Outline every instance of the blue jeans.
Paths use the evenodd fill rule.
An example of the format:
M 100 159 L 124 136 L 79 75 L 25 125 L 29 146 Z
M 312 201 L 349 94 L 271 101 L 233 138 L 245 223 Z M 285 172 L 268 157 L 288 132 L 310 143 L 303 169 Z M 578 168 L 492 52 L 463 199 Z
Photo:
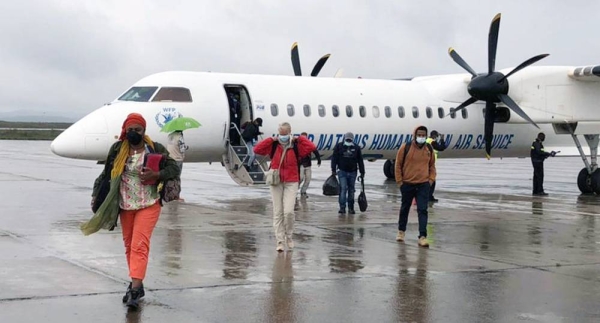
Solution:
M 355 184 L 357 175 L 357 171 L 347 172 L 340 170 L 338 172 L 338 178 L 340 186 L 339 204 L 341 210 L 346 210 L 346 202 L 348 205 L 348 209 L 354 209 L 354 202 Z
M 245 143 L 247 150 L 247 155 L 244 159 L 243 164 L 250 166 L 252 166 L 256 158 L 255 154 L 253 150 L 254 146 L 253 141 L 250 141 Z M 247 163 L 244 161 L 248 160 Z
M 426 182 L 427 183 L 413 184 L 404 183 L 400 188 L 401 192 L 401 207 L 399 215 L 399 222 L 398 231 L 406 231 L 409 212 L 414 198 L 416 197 L 418 215 L 419 237 L 427 237 L 427 229 L 426 229 L 428 218 L 428 206 L 430 183 Z

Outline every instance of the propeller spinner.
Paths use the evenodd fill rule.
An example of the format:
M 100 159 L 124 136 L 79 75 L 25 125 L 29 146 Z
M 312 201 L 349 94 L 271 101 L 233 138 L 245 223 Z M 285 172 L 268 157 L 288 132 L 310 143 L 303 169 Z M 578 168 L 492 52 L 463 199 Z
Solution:
M 302 76 L 299 57 L 298 46 L 297 41 L 292 45 L 291 52 L 291 59 L 294 72 L 295 76 Z M 330 56 L 330 54 L 325 54 L 327 55 L 322 56 L 315 65 L 311 73 L 312 78 L 313 77 L 317 76 L 320 71 Z
M 499 72 L 495 71 L 495 64 L 498 38 L 501 14 L 497 14 L 493 19 L 490 28 L 488 39 L 488 73 L 477 74 L 462 58 L 453 48 L 449 48 L 449 55 L 455 62 L 473 76 L 468 86 L 468 92 L 472 97 L 459 105 L 454 111 L 455 113 L 465 108 L 469 105 L 479 100 L 486 101 L 484 133 L 486 156 L 489 159 L 491 155 L 491 148 L 493 136 L 494 121 L 496 112 L 496 103 L 502 102 L 518 115 L 532 124 L 539 128 L 535 122 L 508 96 L 509 84 L 507 78 L 522 69 L 548 56 L 550 54 L 542 54 L 531 58 L 522 63 L 506 75 Z

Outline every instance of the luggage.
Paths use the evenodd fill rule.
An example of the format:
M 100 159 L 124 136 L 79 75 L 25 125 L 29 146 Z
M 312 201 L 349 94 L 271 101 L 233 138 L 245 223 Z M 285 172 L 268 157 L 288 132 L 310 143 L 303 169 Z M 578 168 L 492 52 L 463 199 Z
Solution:
M 340 188 L 338 180 L 336 175 L 332 175 L 324 182 L 323 187 L 323 194 L 326 196 L 336 196 L 340 194 Z
M 358 197 L 358 202 L 359 208 L 361 212 L 365 212 L 367 210 L 368 204 L 366 196 L 364 189 L 364 178 L 361 176 L 359 176 L 358 179 L 361 184 L 361 192 Z

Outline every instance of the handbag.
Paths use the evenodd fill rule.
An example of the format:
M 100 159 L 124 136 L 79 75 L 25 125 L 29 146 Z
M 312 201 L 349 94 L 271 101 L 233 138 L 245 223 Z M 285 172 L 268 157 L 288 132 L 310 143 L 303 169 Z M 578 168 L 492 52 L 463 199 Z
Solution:
M 328 196 L 338 196 L 340 193 L 340 189 L 338 180 L 336 175 L 332 175 L 324 182 L 323 187 L 323 195 Z
M 105 200 L 110 190 L 111 174 L 112 167 L 114 160 L 115 156 L 110 156 L 108 160 L 106 161 L 104 170 L 103 172 L 105 176 L 99 185 L 99 188 L 94 200 L 92 207 L 92 210 L 95 214 Z
M 270 170 L 266 172 L 266 176 L 265 181 L 267 185 L 275 186 L 280 184 L 281 183 L 280 174 L 280 170 L 287 153 L 288 147 L 286 147 L 283 152 L 280 161 L 279 168 L 277 169 L 270 169 Z
M 368 204 L 366 196 L 364 189 L 364 179 L 361 175 L 359 178 L 359 180 L 361 184 L 361 192 L 358 197 L 358 202 L 359 208 L 361 212 L 365 212 L 367 210 Z

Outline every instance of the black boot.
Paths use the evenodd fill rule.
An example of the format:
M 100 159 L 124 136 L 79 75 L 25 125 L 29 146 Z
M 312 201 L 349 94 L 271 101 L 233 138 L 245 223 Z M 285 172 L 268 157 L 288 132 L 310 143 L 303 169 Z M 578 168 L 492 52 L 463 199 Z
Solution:
M 143 297 L 145 293 L 144 292 L 143 287 L 139 287 L 141 288 L 132 288 L 129 292 L 129 297 L 126 305 L 130 308 L 135 309 L 139 308 L 139 300 Z
M 130 290 L 131 292 L 132 283 L 130 282 L 127 288 L 126 294 L 123 296 L 122 301 L 123 303 L 127 303 L 127 302 L 129 298 Z
M 351 214 L 356 214 L 355 210 L 354 209 L 354 205 L 348 205 L 348 213 Z

